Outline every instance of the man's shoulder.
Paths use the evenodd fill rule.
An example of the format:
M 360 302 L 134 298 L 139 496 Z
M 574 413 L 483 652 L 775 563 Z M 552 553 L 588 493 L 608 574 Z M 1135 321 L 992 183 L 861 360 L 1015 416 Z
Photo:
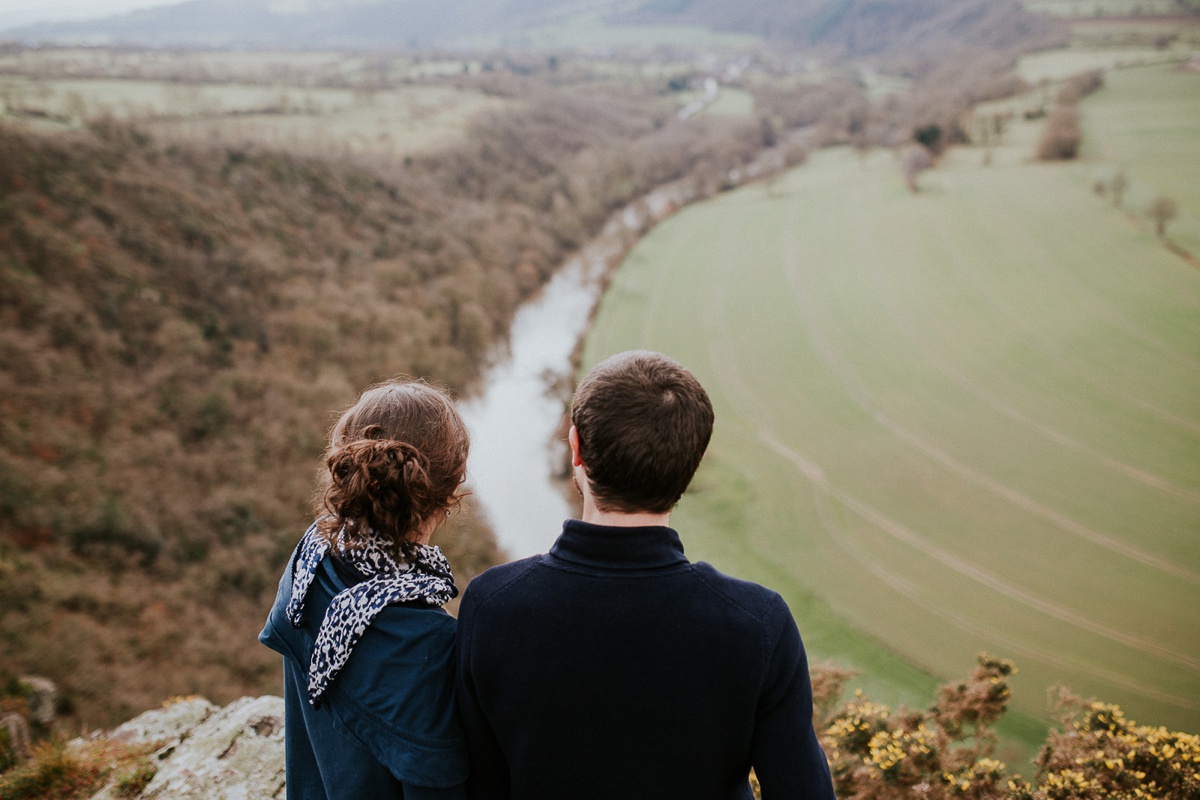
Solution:
M 468 598 L 475 603 L 484 602 L 507 589 L 539 565 L 544 556 L 538 555 L 492 567 L 471 580 L 464 596 L 465 602 Z
M 692 566 L 693 572 L 710 590 L 722 596 L 729 602 L 743 609 L 760 619 L 772 615 L 785 613 L 790 616 L 790 610 L 781 595 L 776 591 L 758 583 L 725 574 L 706 562 L 695 562 Z

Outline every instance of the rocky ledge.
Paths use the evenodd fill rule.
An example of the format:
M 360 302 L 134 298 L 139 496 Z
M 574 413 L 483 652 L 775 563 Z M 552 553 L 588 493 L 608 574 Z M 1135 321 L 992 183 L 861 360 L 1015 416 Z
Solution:
M 162 708 L 148 711 L 112 730 L 72 742 L 72 747 L 85 748 L 108 742 L 127 748 L 155 748 L 149 758 L 153 776 L 136 797 L 148 800 L 252 800 L 284 797 L 285 777 L 284 730 L 284 700 L 278 696 L 245 697 L 222 708 L 198 697 L 173 701 Z M 94 796 L 92 800 L 117 800 L 131 796 L 127 786 L 113 780 Z

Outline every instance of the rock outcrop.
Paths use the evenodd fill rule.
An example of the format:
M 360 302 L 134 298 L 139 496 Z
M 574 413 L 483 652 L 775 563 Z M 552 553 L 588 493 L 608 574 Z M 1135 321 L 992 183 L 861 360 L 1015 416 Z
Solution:
M 155 771 L 153 777 L 137 797 L 152 800 L 255 800 L 284 797 L 285 775 L 284 735 L 284 700 L 274 696 L 241 698 L 222 709 L 201 698 L 184 699 L 144 713 L 109 732 L 94 735 L 87 740 L 104 739 L 128 746 L 158 746 L 149 760 Z M 110 784 L 93 796 L 93 800 L 117 800 L 119 786 Z

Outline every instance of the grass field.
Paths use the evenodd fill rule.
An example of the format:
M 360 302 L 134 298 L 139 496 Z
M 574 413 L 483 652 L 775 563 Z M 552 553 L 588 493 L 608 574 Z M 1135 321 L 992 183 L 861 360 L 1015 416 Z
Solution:
M 1133 212 L 1143 213 L 1154 197 L 1160 194 L 1173 198 L 1179 206 L 1179 216 L 1167 226 L 1169 236 L 1192 253 L 1200 256 L 1200 72 L 1182 71 L 1174 65 L 1157 66 L 1113 71 L 1107 74 L 1105 89 L 1088 98 L 1084 106 L 1084 157 L 1090 163 L 1122 166 L 1130 181 L 1130 189 L 1123 206 Z
M 471 116 L 488 109 L 500 109 L 512 101 L 449 85 L 405 85 L 373 91 L 283 84 L 181 83 L 167 80 L 109 79 L 39 79 L 16 77 L 0 80 L 0 113 L 23 118 L 43 127 L 73 127 L 104 114 L 135 120 L 150 133 L 168 140 L 251 142 L 265 146 L 322 155 L 345 152 L 394 157 L 432 150 L 461 137 Z M 448 70 L 448 61 L 406 66 L 405 70 Z
M 710 391 L 719 416 L 715 438 L 701 473 L 674 518 L 692 555 L 779 589 L 793 606 L 814 660 L 830 659 L 863 670 L 860 685 L 880 701 L 928 704 L 935 681 L 965 674 L 981 649 L 1018 661 L 1010 737 L 1032 743 L 1047 713 L 1046 688 L 1057 683 L 1122 704 L 1136 720 L 1200 731 L 1200 341 L 1200 273 L 1091 191 L 1077 166 L 1040 165 L 1009 157 L 983 167 L 978 152 L 964 151 L 922 178 L 922 192 L 909 196 L 892 155 L 823 151 L 772 190 L 755 185 L 688 209 L 658 227 L 629 254 L 605 297 L 584 353 L 584 368 L 611 352 L 639 346 L 666 351 L 694 369 Z
M 1089 70 L 1100 69 L 1106 71 L 1119 68 L 1162 64 L 1166 63 L 1177 64 L 1181 59 L 1181 53 L 1174 50 L 1155 51 L 1141 46 L 1132 45 L 1121 47 L 1064 49 L 1044 51 L 1020 58 L 1018 74 L 1031 84 L 1036 85 L 1043 80 L 1055 83 Z
M 732 117 L 751 117 L 754 111 L 754 96 L 742 89 L 722 88 L 714 102 L 705 109 L 703 113 L 708 115 Z

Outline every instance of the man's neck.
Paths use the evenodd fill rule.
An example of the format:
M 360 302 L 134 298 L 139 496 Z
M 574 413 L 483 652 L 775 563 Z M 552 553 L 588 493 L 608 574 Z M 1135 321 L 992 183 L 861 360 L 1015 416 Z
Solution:
M 598 509 L 590 497 L 586 496 L 581 517 L 582 521 L 592 524 L 619 527 L 669 526 L 670 512 L 661 513 L 647 512 L 636 512 L 630 513 Z
M 578 439 L 573 425 L 569 435 L 572 450 L 575 486 L 579 490 L 582 500 L 581 521 L 592 524 L 621 527 L 669 526 L 670 511 L 662 513 L 644 511 L 631 513 L 602 509 L 598 507 L 580 457 Z

